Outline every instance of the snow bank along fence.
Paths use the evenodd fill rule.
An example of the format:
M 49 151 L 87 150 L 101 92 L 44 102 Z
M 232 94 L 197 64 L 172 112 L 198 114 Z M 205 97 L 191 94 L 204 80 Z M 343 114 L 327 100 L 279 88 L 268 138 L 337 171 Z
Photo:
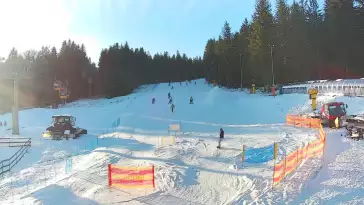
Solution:
M 22 158 L 28 150 L 31 145 L 31 138 L 0 138 L 0 143 L 1 145 L 5 145 L 9 147 L 20 147 L 17 152 L 8 159 L 7 159 L 0 161 L 1 166 L 0 169 L 0 176 L 1 176 L 5 173 L 10 171 Z
M 301 127 L 305 127 L 318 128 L 319 135 L 319 139 L 309 143 L 303 147 L 299 148 L 285 156 L 283 159 L 279 160 L 279 164 L 275 161 L 273 176 L 273 186 L 278 184 L 287 176 L 291 173 L 299 166 L 302 164 L 303 160 L 308 159 L 315 158 L 319 158 L 323 155 L 325 147 L 326 139 L 326 134 L 323 129 L 321 123 L 319 119 L 311 119 L 304 117 L 289 115 L 287 118 L 287 124 Z
M 154 166 L 133 167 L 117 166 L 112 164 L 108 164 L 108 184 L 110 187 L 123 188 L 154 188 L 155 186 L 154 170 Z

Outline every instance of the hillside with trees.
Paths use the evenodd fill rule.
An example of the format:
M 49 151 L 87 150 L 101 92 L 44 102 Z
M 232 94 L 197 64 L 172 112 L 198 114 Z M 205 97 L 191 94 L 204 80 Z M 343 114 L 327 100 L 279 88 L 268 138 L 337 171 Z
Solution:
M 46 106 L 59 101 L 58 95 L 53 89 L 53 83 L 56 79 L 66 83 L 70 91 L 70 101 L 96 96 L 113 97 L 128 94 L 141 85 L 164 82 L 175 82 L 203 78 L 229 88 L 249 87 L 253 83 L 259 85 L 274 84 L 283 84 L 315 79 L 325 79 L 348 78 L 364 76 L 363 50 L 364 46 L 364 0 L 325 0 L 324 8 L 320 10 L 317 0 L 304 0 L 296 1 L 290 5 L 284 0 L 277 0 L 276 5 L 272 5 L 268 0 L 257 0 L 255 9 L 250 22 L 246 17 L 238 31 L 233 31 L 227 21 L 222 26 L 221 34 L 214 34 L 217 38 L 207 39 L 205 48 L 200 48 L 204 55 L 200 57 L 189 57 L 178 52 L 171 54 L 167 52 L 151 55 L 143 48 L 132 48 L 125 39 L 119 39 L 126 43 L 116 43 L 102 50 L 97 65 L 93 64 L 87 54 L 85 46 L 71 40 L 64 41 L 60 49 L 45 46 L 38 50 L 30 50 L 20 54 L 14 47 L 6 58 L 0 58 L 0 75 L 5 76 L 14 73 L 24 73 L 28 77 L 20 81 L 20 103 L 22 107 Z M 0 79 L 0 98 L 1 110 L 9 111 L 12 103 L 12 92 L 13 82 L 9 79 Z

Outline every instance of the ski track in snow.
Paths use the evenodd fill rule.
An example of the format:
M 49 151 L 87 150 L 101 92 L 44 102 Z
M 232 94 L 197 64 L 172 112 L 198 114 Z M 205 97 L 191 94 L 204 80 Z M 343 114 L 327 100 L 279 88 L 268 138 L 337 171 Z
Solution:
M 173 90 L 166 84 L 144 86 L 127 96 L 110 99 L 82 100 L 70 103 L 58 109 L 46 109 L 36 108 L 19 112 L 22 137 L 32 137 L 32 147 L 18 165 L 0 181 L 0 204 L 151 204 L 155 205 L 216 204 L 335 204 L 335 199 L 344 199 L 351 204 L 364 203 L 364 199 L 360 195 L 364 183 L 360 170 L 364 147 L 363 142 L 351 142 L 339 136 L 342 130 L 328 131 L 329 142 L 323 160 L 316 159 L 307 161 L 279 185 L 272 190 L 273 162 L 254 164 L 241 162 L 241 150 L 243 144 L 249 147 L 262 147 L 270 145 L 275 142 L 279 143 L 279 157 L 294 150 L 315 137 L 316 131 L 285 126 L 285 116 L 289 113 L 297 114 L 310 112 L 310 102 L 307 95 L 292 94 L 274 97 L 257 94 L 251 95 L 241 92 L 232 92 L 216 87 L 207 86 L 201 79 L 196 84 L 174 83 Z M 110 163 L 127 166 L 155 165 L 156 189 L 136 189 L 124 190 L 107 187 L 107 166 Z M 49 124 L 52 114 L 70 113 L 77 118 L 76 125 L 89 130 L 89 134 L 76 140 L 60 141 L 41 140 L 40 134 Z M 172 123 L 181 123 L 182 134 L 176 137 L 176 144 L 161 146 L 159 137 L 168 135 L 167 127 Z M 336 97 L 340 100 L 349 101 L 349 112 L 363 112 L 359 105 L 364 102 L 358 98 Z M 225 131 L 225 138 L 222 142 L 222 149 L 216 149 L 218 136 L 218 131 L 221 126 Z M 78 155 L 72 157 L 72 172 L 65 174 L 66 160 L 75 151 Z M 176 112 L 172 114 L 168 104 L 167 92 L 172 94 L 173 101 L 176 105 Z M 0 154 L 5 157 L 11 156 L 17 150 L 11 149 L 1 149 Z M 325 96 L 319 96 L 319 105 L 336 98 Z M 0 136 L 11 137 L 11 131 L 1 127 Z M 0 121 L 10 121 L 11 114 L 0 115 Z M 194 96 L 195 105 L 188 105 L 189 96 Z M 114 128 L 110 127 L 119 118 L 121 126 Z M 150 100 L 156 97 L 156 104 L 152 105 Z M 39 120 L 34 120 L 35 115 Z

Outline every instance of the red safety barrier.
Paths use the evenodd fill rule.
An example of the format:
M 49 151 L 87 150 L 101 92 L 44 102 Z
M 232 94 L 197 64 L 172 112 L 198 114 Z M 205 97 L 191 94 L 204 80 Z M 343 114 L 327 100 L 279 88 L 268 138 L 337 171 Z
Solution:
M 151 188 L 155 187 L 154 178 L 154 166 L 140 167 L 127 167 L 117 166 L 109 164 L 108 167 L 108 182 L 109 186 L 113 187 L 124 188 Z

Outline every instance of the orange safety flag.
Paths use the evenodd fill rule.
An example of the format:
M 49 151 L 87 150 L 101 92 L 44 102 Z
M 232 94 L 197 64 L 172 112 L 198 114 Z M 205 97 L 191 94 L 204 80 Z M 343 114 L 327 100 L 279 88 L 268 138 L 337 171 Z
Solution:
M 117 166 L 109 164 L 108 167 L 108 176 L 109 186 L 113 187 L 122 188 L 153 188 L 155 187 L 154 180 L 154 166 L 140 167 L 125 167 Z

